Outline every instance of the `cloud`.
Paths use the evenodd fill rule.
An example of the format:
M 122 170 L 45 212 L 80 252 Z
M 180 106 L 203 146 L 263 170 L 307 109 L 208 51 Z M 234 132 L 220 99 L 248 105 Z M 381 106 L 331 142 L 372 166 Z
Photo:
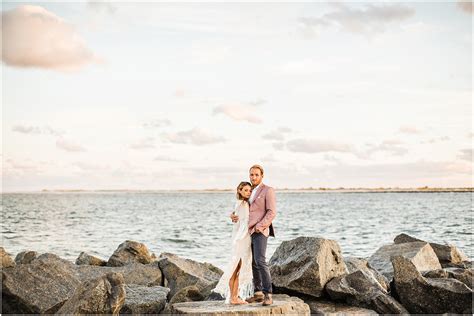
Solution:
M 424 144 L 431 144 L 439 142 L 449 141 L 450 139 L 451 138 L 447 136 L 444 136 L 440 137 L 432 138 L 426 141 L 422 141 L 419 143 Z
M 255 110 L 255 104 L 250 104 L 230 103 L 232 104 L 221 105 L 214 108 L 213 114 L 216 115 L 221 113 L 237 121 L 246 121 L 250 123 L 257 124 L 261 124 L 263 120 L 254 114 Z
M 10 174 L 12 173 L 15 174 L 38 174 L 44 172 L 44 167 L 40 165 L 29 160 L 20 162 L 19 161 L 15 161 L 11 159 L 7 159 L 5 165 L 6 172 Z
M 19 125 L 15 125 L 12 127 L 12 131 L 21 133 L 26 134 L 50 135 L 56 136 L 60 136 L 64 135 L 64 132 L 56 130 L 48 126 L 43 127 L 33 126 Z
M 471 148 L 466 148 L 468 149 L 463 149 L 459 151 L 461 152 L 457 157 L 460 159 L 465 160 L 470 162 L 474 161 L 472 160 L 473 156 L 473 149 Z
M 296 152 L 310 153 L 333 152 L 353 152 L 354 150 L 353 146 L 348 144 L 327 141 L 314 139 L 294 139 L 286 143 L 286 148 L 291 151 Z
M 109 168 L 109 166 L 105 165 L 101 165 L 93 163 L 83 162 L 76 162 L 72 165 L 79 168 L 83 171 L 99 171 L 108 170 Z
M 319 17 L 302 17 L 298 19 L 302 26 L 304 34 L 309 37 L 313 37 L 318 35 L 322 28 L 335 27 L 340 30 L 352 33 L 356 33 L 371 36 L 384 32 L 388 24 L 404 20 L 411 17 L 416 13 L 413 9 L 401 4 L 385 4 L 381 5 L 367 4 L 362 9 L 356 8 L 351 8 L 344 4 L 339 2 L 330 4 L 336 9 Z
M 152 160 L 156 161 L 171 162 L 183 162 L 183 160 L 177 159 L 172 157 L 161 155 L 157 156 Z
M 67 140 L 61 137 L 56 142 L 56 147 L 65 151 L 72 152 L 85 152 L 86 150 L 84 147 L 70 140 Z
M 272 144 L 273 148 L 276 150 L 283 150 L 285 147 L 285 143 L 283 142 L 276 142 Z
M 369 148 L 366 152 L 367 155 L 370 155 L 376 152 L 388 152 L 396 156 L 400 156 L 405 154 L 408 153 L 408 149 L 402 146 L 401 147 L 402 142 L 398 140 L 386 140 L 381 143 L 377 145 L 369 144 L 368 143 Z
M 456 6 L 464 12 L 469 14 L 474 15 L 474 9 L 473 2 L 471 1 L 458 1 Z
M 2 59 L 5 64 L 18 67 L 37 67 L 56 70 L 67 71 L 76 70 L 89 63 L 101 62 L 99 58 L 87 48 L 84 41 L 75 30 L 72 26 L 59 17 L 40 6 L 34 5 L 21 5 L 12 10 L 8 11 L 2 12 L 2 32 L 3 36 Z
M 273 154 L 269 154 L 261 158 L 262 161 L 266 163 L 275 162 L 276 162 L 275 156 Z
M 143 127 L 148 128 L 159 128 L 172 125 L 171 124 L 171 121 L 167 119 L 157 119 L 150 121 L 143 124 Z
M 401 133 L 408 134 L 420 134 L 421 132 L 418 128 L 411 126 L 403 126 L 399 128 L 399 132 Z
M 138 150 L 148 149 L 155 148 L 155 143 L 154 145 L 155 139 L 152 137 L 149 137 L 141 139 L 134 143 L 129 146 L 130 148 Z
M 284 140 L 286 135 L 284 134 L 290 133 L 292 130 L 290 128 L 284 127 L 280 127 L 277 129 L 269 132 L 269 133 L 262 135 L 263 140 L 264 139 L 271 140 L 282 141 Z
M 163 134 L 163 139 L 173 143 L 182 144 L 191 144 L 200 146 L 203 145 L 214 144 L 224 142 L 227 140 L 220 136 L 214 136 L 207 131 L 203 129 L 196 127 L 190 130 L 173 133 L 167 133 Z
M 87 3 L 87 7 L 92 10 L 95 11 L 100 12 L 104 11 L 109 14 L 113 15 L 117 11 L 117 7 L 112 3 L 107 1 L 103 1 L 95 0 L 94 1 L 90 1 Z

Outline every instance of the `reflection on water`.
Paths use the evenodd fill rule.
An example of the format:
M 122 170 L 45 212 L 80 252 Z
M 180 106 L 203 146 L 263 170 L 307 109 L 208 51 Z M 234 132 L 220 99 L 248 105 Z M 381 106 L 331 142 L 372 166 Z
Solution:
M 135 240 L 145 243 L 154 253 L 170 252 L 199 261 L 206 261 L 223 268 L 228 255 L 232 224 L 228 216 L 234 203 L 233 192 L 205 193 L 121 193 L 61 193 L 3 194 L 2 225 L 2 246 L 13 255 L 23 250 L 35 250 L 39 252 L 52 252 L 72 261 L 83 251 L 107 259 L 123 240 Z M 461 248 L 469 257 L 473 258 L 472 223 L 472 193 L 288 193 L 278 192 L 277 197 L 278 214 L 274 222 L 276 238 L 269 238 L 267 261 L 281 242 L 300 236 L 320 236 L 338 241 L 344 255 L 364 257 L 370 256 L 379 246 L 391 242 L 397 234 L 404 232 L 419 238 L 440 243 L 449 242 Z

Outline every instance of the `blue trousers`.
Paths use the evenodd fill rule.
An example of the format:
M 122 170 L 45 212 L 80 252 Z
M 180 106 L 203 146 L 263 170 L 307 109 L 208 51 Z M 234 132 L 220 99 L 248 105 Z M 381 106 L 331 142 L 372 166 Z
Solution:
M 251 235 L 251 239 L 252 257 L 253 255 L 252 264 L 253 279 L 254 287 L 254 291 L 261 291 L 265 293 L 272 293 L 272 284 L 271 277 L 268 265 L 266 261 L 266 253 L 267 243 L 268 237 L 267 237 L 261 233 L 256 233 L 256 232 Z

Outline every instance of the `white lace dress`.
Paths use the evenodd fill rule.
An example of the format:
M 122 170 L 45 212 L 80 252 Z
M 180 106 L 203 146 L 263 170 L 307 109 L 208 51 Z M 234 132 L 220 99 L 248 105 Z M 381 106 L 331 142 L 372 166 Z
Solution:
M 251 237 L 248 231 L 249 205 L 247 201 L 238 200 L 236 203 L 234 212 L 239 216 L 238 222 L 233 224 L 233 229 L 229 247 L 230 249 L 230 255 L 228 263 L 224 270 L 224 272 L 213 291 L 222 295 L 225 299 L 225 303 L 230 303 L 230 292 L 229 281 L 236 268 L 238 265 L 240 258 L 242 261 L 239 276 L 239 285 L 238 296 L 243 299 L 253 296 L 254 288 L 253 282 L 252 267 Z

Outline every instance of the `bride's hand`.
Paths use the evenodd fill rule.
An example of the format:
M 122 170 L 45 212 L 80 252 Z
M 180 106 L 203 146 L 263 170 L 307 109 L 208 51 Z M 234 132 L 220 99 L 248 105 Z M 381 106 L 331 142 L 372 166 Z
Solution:
M 237 222 L 239 218 L 238 215 L 234 215 L 233 212 L 230 216 L 230 217 L 232 221 L 232 222 L 236 223 Z

